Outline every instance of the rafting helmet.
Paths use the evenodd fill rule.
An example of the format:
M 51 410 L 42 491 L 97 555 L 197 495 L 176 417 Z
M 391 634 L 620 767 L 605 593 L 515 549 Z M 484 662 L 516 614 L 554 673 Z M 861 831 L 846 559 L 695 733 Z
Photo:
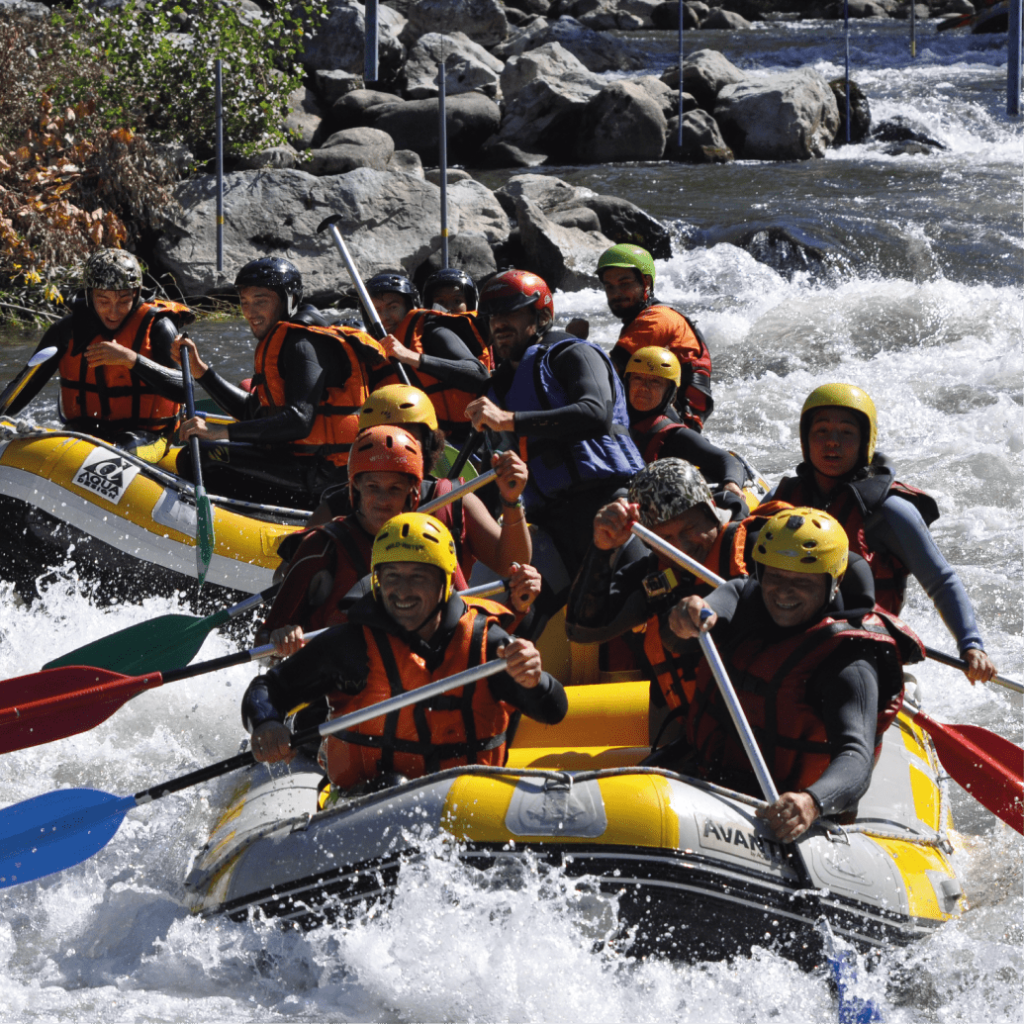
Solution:
M 359 500 L 357 479 L 360 474 L 368 472 L 392 472 L 406 474 L 414 479 L 407 502 L 413 510 L 419 505 L 420 490 L 424 475 L 424 463 L 420 444 L 412 434 L 398 426 L 379 424 L 360 431 L 353 443 L 347 465 L 350 500 L 353 509 L 357 509 Z
M 284 305 L 284 316 L 289 317 L 295 314 L 303 295 L 303 286 L 301 274 L 295 265 L 288 260 L 281 257 L 268 256 L 253 260 L 243 266 L 236 276 L 234 284 L 237 290 L 247 287 L 260 287 L 270 289 L 277 293 Z
M 800 427 L 801 446 L 804 462 L 809 461 L 808 448 L 808 439 L 813 410 L 826 407 L 838 407 L 853 411 L 861 422 L 862 445 L 861 450 L 862 465 L 869 465 L 874 457 L 877 435 L 877 415 L 875 405 L 867 392 L 857 386 L 844 383 L 830 383 L 817 387 L 806 399 L 801 410 Z
M 549 287 L 541 277 L 529 271 L 507 270 L 493 277 L 484 286 L 480 293 L 479 312 L 480 318 L 485 320 L 494 315 L 531 307 L 540 312 L 546 309 L 554 314 L 553 298 Z
M 141 266 L 134 255 L 122 249 L 105 248 L 97 251 L 89 256 L 83 268 L 82 285 L 86 290 L 135 291 L 141 289 L 143 281 Z
M 680 386 L 682 378 L 681 367 L 678 358 L 668 349 L 655 346 L 646 346 L 636 351 L 630 357 L 623 372 L 623 377 L 633 373 L 638 373 L 656 376 L 671 381 L 676 387 Z
M 761 529 L 754 546 L 753 559 L 760 566 L 768 566 L 794 572 L 812 574 L 826 573 L 831 579 L 830 600 L 834 598 L 848 565 L 849 542 L 843 526 L 829 513 L 809 507 L 799 507 L 780 510 L 768 520 Z M 757 572 L 759 580 L 764 572 L 759 568 Z
M 477 309 L 478 301 L 478 290 L 474 281 L 464 270 L 457 268 L 443 268 L 430 275 L 423 286 L 423 303 L 426 308 L 432 308 L 434 301 L 434 292 L 443 287 L 459 287 L 463 292 L 467 310 L 472 311 Z
M 421 389 L 405 384 L 391 384 L 377 389 L 369 395 L 359 415 L 359 431 L 382 424 L 423 424 L 429 427 L 431 431 L 438 429 L 438 421 L 434 407 L 429 398 Z
M 420 307 L 420 299 L 418 291 L 413 283 L 407 276 L 395 271 L 386 271 L 375 275 L 366 282 L 367 291 L 371 297 L 377 297 L 389 293 L 396 293 L 406 297 L 407 310 Z
M 448 528 L 433 516 L 415 512 L 409 512 L 393 516 L 378 533 L 374 541 L 371 556 L 371 585 L 374 596 L 379 600 L 380 592 L 377 570 L 380 565 L 395 562 L 411 562 L 432 565 L 440 569 L 445 577 L 444 595 L 442 601 L 446 603 L 452 592 L 452 579 L 458 565 L 454 542 Z
M 604 270 L 612 267 L 633 269 L 639 274 L 642 284 L 645 277 L 650 277 L 650 288 L 653 293 L 656 274 L 654 260 L 650 252 L 638 245 L 627 243 L 621 243 L 613 246 L 603 252 L 599 259 L 597 267 L 597 275 L 600 280 Z
M 728 523 L 731 517 L 728 511 L 718 508 L 707 483 L 697 468 L 682 459 L 667 457 L 649 464 L 631 479 L 628 494 L 629 502 L 639 505 L 641 526 L 652 528 L 683 514 L 693 507 L 704 504 L 718 523 Z

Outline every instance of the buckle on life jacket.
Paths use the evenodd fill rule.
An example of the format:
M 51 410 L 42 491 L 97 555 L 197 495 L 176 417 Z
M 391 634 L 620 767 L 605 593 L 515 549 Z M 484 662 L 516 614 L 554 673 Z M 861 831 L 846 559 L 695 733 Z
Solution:
M 679 586 L 678 580 L 672 569 L 667 569 L 661 572 L 651 574 L 643 579 L 642 585 L 649 599 L 655 599 L 667 596 Z

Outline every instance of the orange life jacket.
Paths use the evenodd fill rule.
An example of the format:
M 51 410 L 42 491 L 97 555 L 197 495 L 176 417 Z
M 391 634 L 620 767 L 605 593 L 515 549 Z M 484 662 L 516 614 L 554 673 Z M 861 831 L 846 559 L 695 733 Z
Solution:
M 883 735 L 901 707 L 903 690 L 902 663 L 922 660 L 921 641 L 899 620 L 877 609 L 855 620 L 828 614 L 802 632 L 777 640 L 778 631 L 769 623 L 740 634 L 724 655 L 733 685 L 779 792 L 803 790 L 820 778 L 831 760 L 825 724 L 811 705 L 807 690 L 816 671 L 840 645 L 853 641 L 879 644 L 885 655 L 879 659 L 879 708 L 876 721 L 876 755 Z M 706 662 L 702 661 L 697 671 L 695 693 L 687 718 L 687 738 L 705 775 L 742 789 L 758 790 L 749 761 Z M 760 601 L 757 586 L 752 580 L 742 594 L 732 627 L 742 629 L 743 620 L 756 614 L 750 604 Z
M 868 561 L 875 581 L 877 605 L 895 616 L 899 614 L 904 604 L 908 570 L 898 558 L 890 552 L 872 546 L 869 534 L 872 517 L 881 514 L 881 505 L 892 494 L 906 499 L 918 509 L 928 526 L 939 517 L 938 504 L 925 492 L 885 476 L 875 476 L 843 484 L 823 507 L 843 525 L 848 537 L 850 551 L 860 555 Z M 783 478 L 775 490 L 775 498 L 800 506 L 820 506 L 813 500 L 818 490 L 809 486 L 806 471 L 798 476 Z
M 449 329 L 463 340 L 469 350 L 491 372 L 494 368 L 492 352 L 478 331 L 475 317 L 467 313 L 451 313 L 422 309 L 409 311 L 394 335 L 407 347 L 420 354 L 424 353 L 422 337 L 427 326 L 433 324 Z M 428 373 L 406 365 L 410 383 L 426 393 L 434 406 L 440 428 L 447 434 L 470 422 L 464 410 L 466 405 L 478 396 L 472 393 L 451 388 Z
M 371 391 L 371 371 L 386 361 L 385 354 L 377 342 L 367 334 L 354 328 L 340 326 L 324 327 L 317 325 L 282 321 L 258 344 L 255 354 L 255 371 L 250 388 L 257 393 L 261 406 L 269 413 L 277 412 L 287 406 L 285 382 L 278 363 L 289 331 L 294 330 L 327 338 L 341 346 L 350 366 L 350 372 L 344 381 L 327 381 L 309 435 L 295 443 L 303 454 L 321 456 L 339 467 L 347 464 L 350 449 L 358 432 L 359 413 Z
M 621 373 L 629 356 L 644 347 L 653 346 L 667 348 L 679 359 L 682 371 L 682 379 L 676 403 L 686 425 L 699 432 L 714 409 L 711 387 L 712 364 L 709 349 L 701 332 L 684 314 L 666 305 L 655 303 L 645 308 L 628 324 L 623 327 L 612 353 L 613 361 Z
M 344 789 L 387 772 L 398 772 L 411 779 L 450 767 L 468 764 L 504 765 L 506 758 L 506 733 L 513 715 L 508 706 L 494 699 L 485 680 L 365 723 L 326 739 L 321 759 L 333 783 Z M 439 665 L 432 669 L 400 639 L 376 627 L 362 626 L 369 664 L 365 688 L 356 695 L 340 692 L 327 696 L 332 718 L 379 702 L 400 693 L 410 691 L 487 661 L 487 629 L 508 616 L 508 609 L 489 601 L 470 598 Z
M 181 408 L 175 401 L 161 396 L 147 383 L 127 368 L 115 366 L 89 367 L 84 350 L 76 356 L 70 343 L 59 363 L 61 413 L 65 421 L 88 419 L 122 423 L 126 429 L 143 429 L 159 433 L 172 431 Z M 151 329 L 159 317 L 170 316 L 178 327 L 190 321 L 193 315 L 187 306 L 173 302 L 155 300 L 140 303 L 119 328 L 113 340 L 142 356 L 152 358 Z M 98 334 L 88 345 L 105 340 Z

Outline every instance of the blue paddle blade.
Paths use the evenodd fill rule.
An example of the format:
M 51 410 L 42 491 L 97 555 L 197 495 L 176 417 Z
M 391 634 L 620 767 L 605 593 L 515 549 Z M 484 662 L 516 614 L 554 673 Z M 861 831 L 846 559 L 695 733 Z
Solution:
M 136 806 L 135 796 L 121 797 L 91 789 L 70 789 L 53 791 L 0 810 L 0 889 L 31 881 L 62 870 L 84 861 L 104 847 L 118 830 L 126 813 Z
M 826 919 L 820 918 L 816 924 L 823 941 L 823 948 L 836 989 L 839 1024 L 879 1024 L 883 1020 L 879 1008 L 872 1000 L 863 998 L 854 994 L 853 989 L 857 983 L 856 957 L 852 950 L 839 947 Z

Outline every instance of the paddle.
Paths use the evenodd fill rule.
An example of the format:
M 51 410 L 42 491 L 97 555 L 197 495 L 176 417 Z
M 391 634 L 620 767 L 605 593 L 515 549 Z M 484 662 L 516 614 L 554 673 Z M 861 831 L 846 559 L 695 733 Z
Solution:
M 929 647 L 925 647 L 926 654 L 931 659 L 951 667 L 957 668 L 963 671 L 967 670 L 967 663 L 961 659 Z M 1024 693 L 1024 684 L 1004 676 L 996 675 L 991 681 L 1017 693 Z
M 936 751 L 943 766 L 955 780 L 989 810 L 1019 832 L 1024 833 L 1024 819 L 1021 807 L 1024 796 L 1024 750 L 995 733 L 978 726 L 941 724 L 905 704 L 909 715 L 932 737 Z M 657 552 L 711 585 L 716 587 L 724 583 L 723 579 L 642 525 L 634 523 L 631 531 Z
M 144 690 L 267 657 L 275 653 L 275 644 L 267 644 L 173 671 L 131 676 L 87 666 L 71 666 L 46 670 L 0 682 L 0 736 L 0 754 L 42 744 L 82 733 L 102 723 L 133 697 Z
M 381 321 L 338 226 L 338 222 L 343 219 L 339 213 L 325 219 L 317 227 L 317 233 L 322 233 L 325 229 L 329 231 L 344 262 L 348 273 L 354 285 L 361 304 L 370 323 L 369 332 L 378 342 L 386 337 L 388 333 Z M 410 380 L 405 368 L 400 362 L 394 361 L 393 365 L 402 384 L 410 385 Z
M 452 489 L 449 493 L 431 500 L 419 506 L 417 512 L 429 514 L 491 483 L 496 479 L 497 471 L 492 469 L 461 485 Z
M 480 445 L 484 439 L 484 435 L 483 431 L 473 431 L 463 446 L 446 476 L 450 478 L 455 479 L 459 477 L 464 466 L 469 459 Z
M 4 414 L 27 385 L 35 374 L 39 366 L 46 362 L 57 354 L 57 349 L 54 345 L 35 353 L 30 357 L 25 366 L 19 373 L 8 385 L 0 395 L 0 415 Z
M 193 435 L 189 440 L 193 468 L 194 484 L 194 494 L 197 510 L 196 556 L 197 575 L 200 588 L 203 584 L 213 555 L 215 542 L 212 506 L 202 481 L 199 442 L 198 436 Z M 181 356 L 182 378 L 185 395 L 187 416 L 190 420 L 195 417 L 194 389 L 190 370 L 188 349 L 183 346 L 180 351 Z
M 78 864 L 101 850 L 117 832 L 124 817 L 133 808 L 255 763 L 254 755 L 249 751 L 129 796 L 122 797 L 91 789 L 55 790 L 0 810 L 0 888 L 6 888 L 46 876 Z M 292 749 L 504 671 L 506 666 L 504 659 L 495 659 L 484 664 L 332 720 L 293 737 Z
M 73 665 L 86 665 L 126 674 L 145 672 L 167 672 L 186 666 L 198 652 L 210 632 L 225 623 L 272 599 L 278 589 L 279 583 L 234 605 L 204 618 L 180 614 L 169 614 L 131 626 L 85 645 L 45 664 L 44 670 Z

